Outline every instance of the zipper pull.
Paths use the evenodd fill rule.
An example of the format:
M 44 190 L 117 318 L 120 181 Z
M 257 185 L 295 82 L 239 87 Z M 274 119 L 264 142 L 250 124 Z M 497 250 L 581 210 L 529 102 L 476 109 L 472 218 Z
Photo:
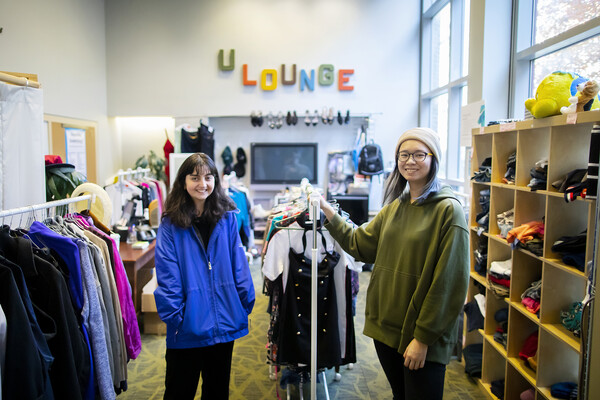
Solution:
M 209 270 L 212 270 L 212 267 L 210 261 L 208 262 Z

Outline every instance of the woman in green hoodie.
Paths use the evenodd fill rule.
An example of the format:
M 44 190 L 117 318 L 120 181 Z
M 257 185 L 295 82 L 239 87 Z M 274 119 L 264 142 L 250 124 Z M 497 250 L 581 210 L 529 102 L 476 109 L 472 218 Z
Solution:
M 437 178 L 440 160 L 440 142 L 437 133 L 427 128 L 412 128 L 401 135 L 395 150 L 395 168 L 387 180 L 383 207 L 373 220 L 357 228 L 344 221 L 326 201 L 321 200 L 321 207 L 328 221 L 326 227 L 343 249 L 358 260 L 374 265 L 366 300 L 364 334 L 372 338 L 382 367 L 391 386 L 394 399 L 442 399 L 445 373 L 453 348 L 458 340 L 458 319 L 466 297 L 469 271 L 467 225 L 462 206 L 449 187 L 442 187 Z

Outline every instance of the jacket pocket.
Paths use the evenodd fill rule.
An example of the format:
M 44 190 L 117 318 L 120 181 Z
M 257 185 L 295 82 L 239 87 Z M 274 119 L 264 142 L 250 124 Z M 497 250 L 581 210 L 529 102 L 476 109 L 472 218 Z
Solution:
M 232 333 L 248 327 L 247 318 L 247 314 L 242 304 L 234 284 L 232 283 L 224 283 L 218 287 L 220 288 L 217 294 L 218 303 L 219 323 L 222 333 Z
M 185 311 L 181 328 L 178 333 L 178 338 L 195 339 L 206 339 L 212 337 L 215 327 L 215 323 L 210 302 L 206 295 L 206 292 L 198 290 L 192 290 L 187 294 Z

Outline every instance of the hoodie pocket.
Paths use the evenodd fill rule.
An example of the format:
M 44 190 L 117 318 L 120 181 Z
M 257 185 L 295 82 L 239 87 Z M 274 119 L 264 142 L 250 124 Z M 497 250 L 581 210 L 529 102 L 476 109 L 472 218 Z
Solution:
M 410 303 L 411 298 L 418 281 L 418 277 L 411 275 L 402 273 L 393 269 L 377 266 L 373 271 L 367 293 L 367 303 L 366 314 L 369 319 L 376 321 L 384 327 L 388 327 L 398 331 L 402 330 Z

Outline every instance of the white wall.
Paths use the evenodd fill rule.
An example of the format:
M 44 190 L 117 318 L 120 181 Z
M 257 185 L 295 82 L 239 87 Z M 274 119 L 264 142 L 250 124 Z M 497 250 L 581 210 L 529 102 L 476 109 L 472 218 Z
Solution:
M 251 141 L 280 140 L 283 135 L 299 135 L 293 139 L 324 141 L 321 152 L 341 148 L 342 142 L 326 144 L 339 138 L 353 138 L 354 133 L 332 133 L 332 127 L 320 127 L 310 133 L 299 127 L 272 131 L 264 126 L 259 129 L 251 127 L 249 117 L 252 110 L 273 111 L 295 110 L 302 114 L 325 106 L 343 110 L 350 109 L 353 114 L 374 114 L 373 137 L 384 149 L 386 161 L 390 159 L 399 133 L 417 124 L 419 57 L 419 23 L 420 1 L 399 2 L 395 0 L 259 1 L 228 0 L 210 1 L 179 0 L 168 2 L 155 0 L 107 1 L 106 8 L 108 112 L 110 116 L 171 116 L 177 119 L 199 116 L 249 116 L 242 130 L 232 123 L 211 119 L 212 124 L 225 124 L 221 131 L 235 132 L 229 137 L 217 136 L 218 146 L 232 141 L 248 148 Z M 283 63 L 289 70 L 294 62 L 298 69 L 317 70 L 320 64 L 333 64 L 336 70 L 346 68 L 356 70 L 349 83 L 356 88 L 350 92 L 338 92 L 337 81 L 330 87 L 315 86 L 314 91 L 299 91 L 299 84 L 284 88 L 280 83 L 275 91 L 265 92 L 258 87 L 243 87 L 242 82 L 242 64 L 249 64 L 249 79 L 260 80 L 260 71 L 270 68 L 280 70 Z M 138 147 L 123 146 L 123 159 L 131 160 L 151 149 L 162 148 L 164 134 L 150 135 L 122 130 L 123 140 L 138 142 Z M 236 50 L 235 71 L 219 72 L 217 58 L 219 49 Z
M 172 117 L 230 115 L 249 115 L 252 110 L 312 112 L 325 106 L 343 110 L 350 109 L 353 114 L 373 114 L 377 123 L 372 128 L 373 139 L 381 145 L 388 161 L 399 133 L 417 124 L 419 45 L 419 1 L 401 2 L 393 0 L 256 1 L 230 0 L 212 1 L 176 0 L 169 2 L 150 0 L 115 1 L 39 0 L 0 0 L 1 16 L 14 16 L 0 20 L 3 32 L 0 36 L 1 70 L 37 73 L 44 89 L 44 113 L 98 122 L 97 142 L 98 182 L 102 183 L 120 168 L 130 167 L 131 162 L 151 149 L 160 150 L 165 140 L 161 123 L 151 130 L 135 129 L 131 132 L 109 116 L 168 116 Z M 330 87 L 315 86 L 315 90 L 300 92 L 298 84 L 269 92 L 242 86 L 242 66 L 245 62 L 249 65 L 249 79 L 258 79 L 261 71 L 267 68 L 281 69 L 281 64 L 297 64 L 297 69 L 316 70 L 325 63 L 356 70 L 349 83 L 355 87 L 354 92 L 337 91 L 337 81 Z M 223 72 L 218 70 L 217 59 L 219 49 L 236 49 L 235 71 Z M 245 143 L 259 140 L 249 135 Z M 314 134 L 329 135 L 331 130 Z
M 106 65 L 105 5 L 103 0 L 54 0 L 50 2 L 41 0 L 0 0 L 0 24 L 3 28 L 3 32 L 0 36 L 0 70 L 15 72 L 37 73 L 44 90 L 44 113 L 98 122 L 98 130 L 96 137 L 98 177 L 99 182 L 120 166 L 119 142 L 109 128 L 107 118 Z

